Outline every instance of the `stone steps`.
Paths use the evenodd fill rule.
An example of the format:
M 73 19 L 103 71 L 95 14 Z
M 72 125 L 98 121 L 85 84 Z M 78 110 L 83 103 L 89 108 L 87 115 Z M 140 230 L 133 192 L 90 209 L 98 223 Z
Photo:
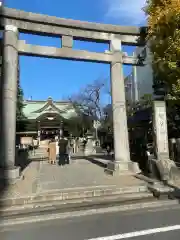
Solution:
M 45 193 L 41 194 L 37 194 L 33 196 L 29 196 L 13 199 L 1 199 L 1 204 L 5 207 L 0 210 L 1 216 L 6 217 L 14 216 L 19 215 L 28 215 L 32 213 L 44 211 L 57 211 L 57 209 L 62 211 L 71 209 L 87 207 L 104 205 L 121 204 L 133 201 L 135 202 L 144 200 L 153 199 L 153 195 L 147 189 L 146 185 L 138 185 L 140 186 L 122 187 L 120 188 L 111 186 L 103 187 L 93 187 L 88 189 L 86 188 L 80 188 L 59 190 Z
M 152 194 L 148 193 L 141 193 L 137 194 L 133 193 L 135 194 L 126 194 L 118 196 L 108 196 L 103 198 L 99 197 L 83 200 L 65 200 L 61 202 L 55 202 L 51 203 L 51 202 L 33 205 L 28 205 L 24 208 L 20 208 L 14 207 L 4 209 L 0 211 L 1 216 L 3 220 L 10 219 L 17 219 L 23 217 L 32 217 L 37 215 L 38 214 L 48 214 L 59 213 L 84 210 L 98 208 L 103 208 L 122 205 L 130 205 L 134 204 L 147 202 L 151 202 L 155 200 Z
M 77 199 L 85 199 L 95 197 L 100 197 L 116 195 L 131 193 L 141 193 L 148 192 L 147 186 L 145 184 L 141 184 L 141 185 L 119 187 L 115 186 L 106 186 L 102 187 L 94 186 L 86 188 L 87 187 L 76 188 L 60 189 L 54 190 L 32 195 L 30 196 L 24 196 L 16 198 L 5 198 L 0 200 L 0 204 L 1 202 L 3 206 L 20 206 L 29 204 L 33 204 L 45 202 L 50 201 L 59 201 Z

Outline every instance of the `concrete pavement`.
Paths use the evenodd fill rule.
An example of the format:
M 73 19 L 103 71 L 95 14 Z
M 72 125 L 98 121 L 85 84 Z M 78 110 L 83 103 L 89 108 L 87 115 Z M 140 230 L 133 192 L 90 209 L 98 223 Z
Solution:
M 32 196 L 52 193 L 56 191 L 63 192 L 66 190 L 72 190 L 77 192 L 81 189 L 89 190 L 102 189 L 117 189 L 131 187 L 138 188 L 146 185 L 144 181 L 136 178 L 131 175 L 113 176 L 113 177 L 104 173 L 104 167 L 94 164 L 86 159 L 82 159 L 80 160 L 73 160 L 71 164 L 62 167 L 57 165 L 51 165 L 44 161 L 38 162 L 36 161 L 31 163 L 27 168 L 23 178 L 15 184 L 9 187 L 9 188 L 4 195 L 3 198 L 8 199 L 14 199 L 28 197 Z
M 40 169 L 37 180 L 37 192 L 41 193 L 54 190 L 61 189 L 66 189 L 80 187 L 85 187 L 85 188 L 95 186 L 123 186 L 138 186 L 144 184 L 144 181 L 137 179 L 133 175 L 115 176 L 111 176 L 104 173 L 104 167 L 98 165 L 91 162 L 86 159 L 82 159 L 78 160 L 72 160 L 71 164 L 61 167 L 57 165 L 50 165 L 46 162 L 40 162 Z
M 96 240 L 107 240 L 130 239 L 134 238 L 141 240 L 167 240 L 171 239 L 175 240 L 179 240 L 180 230 L 180 217 L 179 213 L 180 209 L 180 205 L 170 206 L 168 206 L 142 209 L 135 209 L 130 211 L 110 212 L 103 212 L 91 215 L 87 215 L 79 217 L 71 217 L 62 219 L 58 219 L 41 223 L 28 224 L 18 225 L 1 230 L 0 235 L 3 240 L 15 240 L 24 239 L 29 240 L 33 239 L 46 240 L 55 240 L 59 239 L 68 240 L 87 240 L 91 239 Z
M 95 205 L 103 205 L 114 204 L 133 201 L 140 201 L 149 199 L 152 200 L 152 194 L 150 194 L 147 187 L 147 183 L 143 180 L 136 177 L 130 173 L 126 175 L 118 175 L 112 176 L 104 173 L 104 165 L 98 164 L 88 157 L 89 158 L 74 158 L 70 164 L 64 166 L 52 165 L 48 164 L 47 161 L 33 161 L 27 168 L 23 178 L 10 188 L 1 199 L 0 202 L 4 205 L 0 212 L 3 216 L 27 214 L 33 212 L 33 214 L 40 211 L 48 211 L 52 209 L 56 212 L 56 209 L 64 211 L 64 209 L 84 207 L 91 207 Z
M 86 158 L 82 159 L 77 158 L 72 160 L 71 164 L 63 166 L 53 165 L 48 164 L 47 161 L 32 161 L 25 171 L 24 177 L 8 189 L 5 194 L 1 197 L 0 202 L 4 208 L 0 208 L 0 213 L 5 217 L 9 217 L 11 214 L 15 218 L 21 215 L 30 215 L 33 211 L 33 215 L 39 212 L 60 211 L 70 211 L 70 209 L 91 208 L 95 206 L 107 206 L 110 204 L 122 204 L 125 202 L 130 203 L 137 201 L 137 202 L 153 200 L 153 195 L 148 190 L 146 181 L 137 178 L 129 172 L 129 175 L 121 175 L 111 176 L 104 173 L 104 165 L 95 163 Z

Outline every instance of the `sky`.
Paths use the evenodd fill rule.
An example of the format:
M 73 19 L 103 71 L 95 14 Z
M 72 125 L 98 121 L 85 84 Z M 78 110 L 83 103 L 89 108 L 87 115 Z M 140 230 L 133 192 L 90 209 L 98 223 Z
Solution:
M 20 80 L 24 93 L 25 100 L 31 98 L 34 100 L 45 100 L 50 96 L 55 100 L 59 100 L 66 99 L 77 93 L 87 85 L 98 79 L 104 79 L 108 85 L 110 73 L 110 68 L 108 64 L 92 63 L 72 61 L 58 59 L 54 59 L 31 57 L 20 56 Z M 68 18 L 78 20 L 93 22 L 122 25 L 144 26 L 146 22 L 146 18 L 142 10 L 146 0 L 50 0 L 5 0 L 5 6 L 31 12 L 46 14 L 63 18 Z M 61 47 L 61 42 L 59 38 L 44 37 L 35 35 L 24 34 L 20 34 L 20 38 L 30 44 L 35 44 L 39 45 Z M 73 48 L 78 49 L 100 52 L 103 52 L 109 48 L 106 44 L 74 41 Z M 123 66 L 124 76 L 131 72 L 131 67 Z M 126 46 L 122 49 L 130 54 L 133 52 L 134 48 Z M 109 101 L 106 96 L 103 101 Z

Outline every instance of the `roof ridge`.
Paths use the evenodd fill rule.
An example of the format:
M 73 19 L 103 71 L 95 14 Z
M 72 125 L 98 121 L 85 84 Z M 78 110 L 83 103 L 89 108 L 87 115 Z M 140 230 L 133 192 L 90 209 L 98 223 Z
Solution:
M 48 102 L 48 100 L 24 100 L 25 103 L 44 103 Z M 69 103 L 69 104 L 72 102 L 68 101 L 53 101 L 53 103 Z

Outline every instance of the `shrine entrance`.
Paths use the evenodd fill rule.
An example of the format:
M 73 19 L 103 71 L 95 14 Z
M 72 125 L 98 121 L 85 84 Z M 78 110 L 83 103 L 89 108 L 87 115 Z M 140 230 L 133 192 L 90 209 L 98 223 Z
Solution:
M 109 64 L 111 73 L 111 81 L 113 117 L 113 127 L 114 145 L 115 159 L 107 165 L 110 172 L 132 170 L 135 164 L 130 159 L 126 107 L 125 90 L 124 85 L 123 64 L 130 65 L 142 65 L 142 61 L 139 61 L 139 57 L 134 56 L 130 56 L 122 51 L 122 45 L 144 46 L 145 45 L 143 28 L 128 26 L 124 26 L 84 22 L 59 18 L 40 14 L 30 13 L 24 11 L 2 7 L 2 11 L 1 15 L 2 20 L 1 27 L 4 31 L 3 48 L 3 57 L 2 68 L 3 72 L 2 93 L 2 124 L 3 130 L 0 137 L 5 141 L 0 142 L 4 161 L 14 166 L 16 122 L 16 106 L 18 71 L 18 59 L 19 55 L 66 59 L 103 63 Z M 40 46 L 29 44 L 22 40 L 19 40 L 19 32 L 26 33 L 30 33 L 48 36 L 54 36 L 62 39 L 62 46 L 57 47 Z M 79 40 L 101 42 L 109 44 L 109 48 L 104 52 L 97 52 L 73 49 L 73 40 Z M 50 134 L 54 134 L 56 127 L 50 133 L 49 126 L 44 125 L 46 130 L 41 130 Z M 11 117 L 8 116 L 11 112 Z M 45 132 L 40 132 L 40 134 Z
M 38 121 L 38 132 L 39 140 L 40 142 L 46 140 L 54 139 L 59 136 L 60 126 L 61 120 L 62 122 L 62 117 L 57 113 L 51 114 L 53 113 L 46 113 L 42 115 L 37 119 Z
M 49 128 L 45 127 L 46 128 L 41 128 L 40 137 L 40 141 L 54 139 L 59 135 L 59 129 L 57 128 L 51 128 L 53 129 Z

